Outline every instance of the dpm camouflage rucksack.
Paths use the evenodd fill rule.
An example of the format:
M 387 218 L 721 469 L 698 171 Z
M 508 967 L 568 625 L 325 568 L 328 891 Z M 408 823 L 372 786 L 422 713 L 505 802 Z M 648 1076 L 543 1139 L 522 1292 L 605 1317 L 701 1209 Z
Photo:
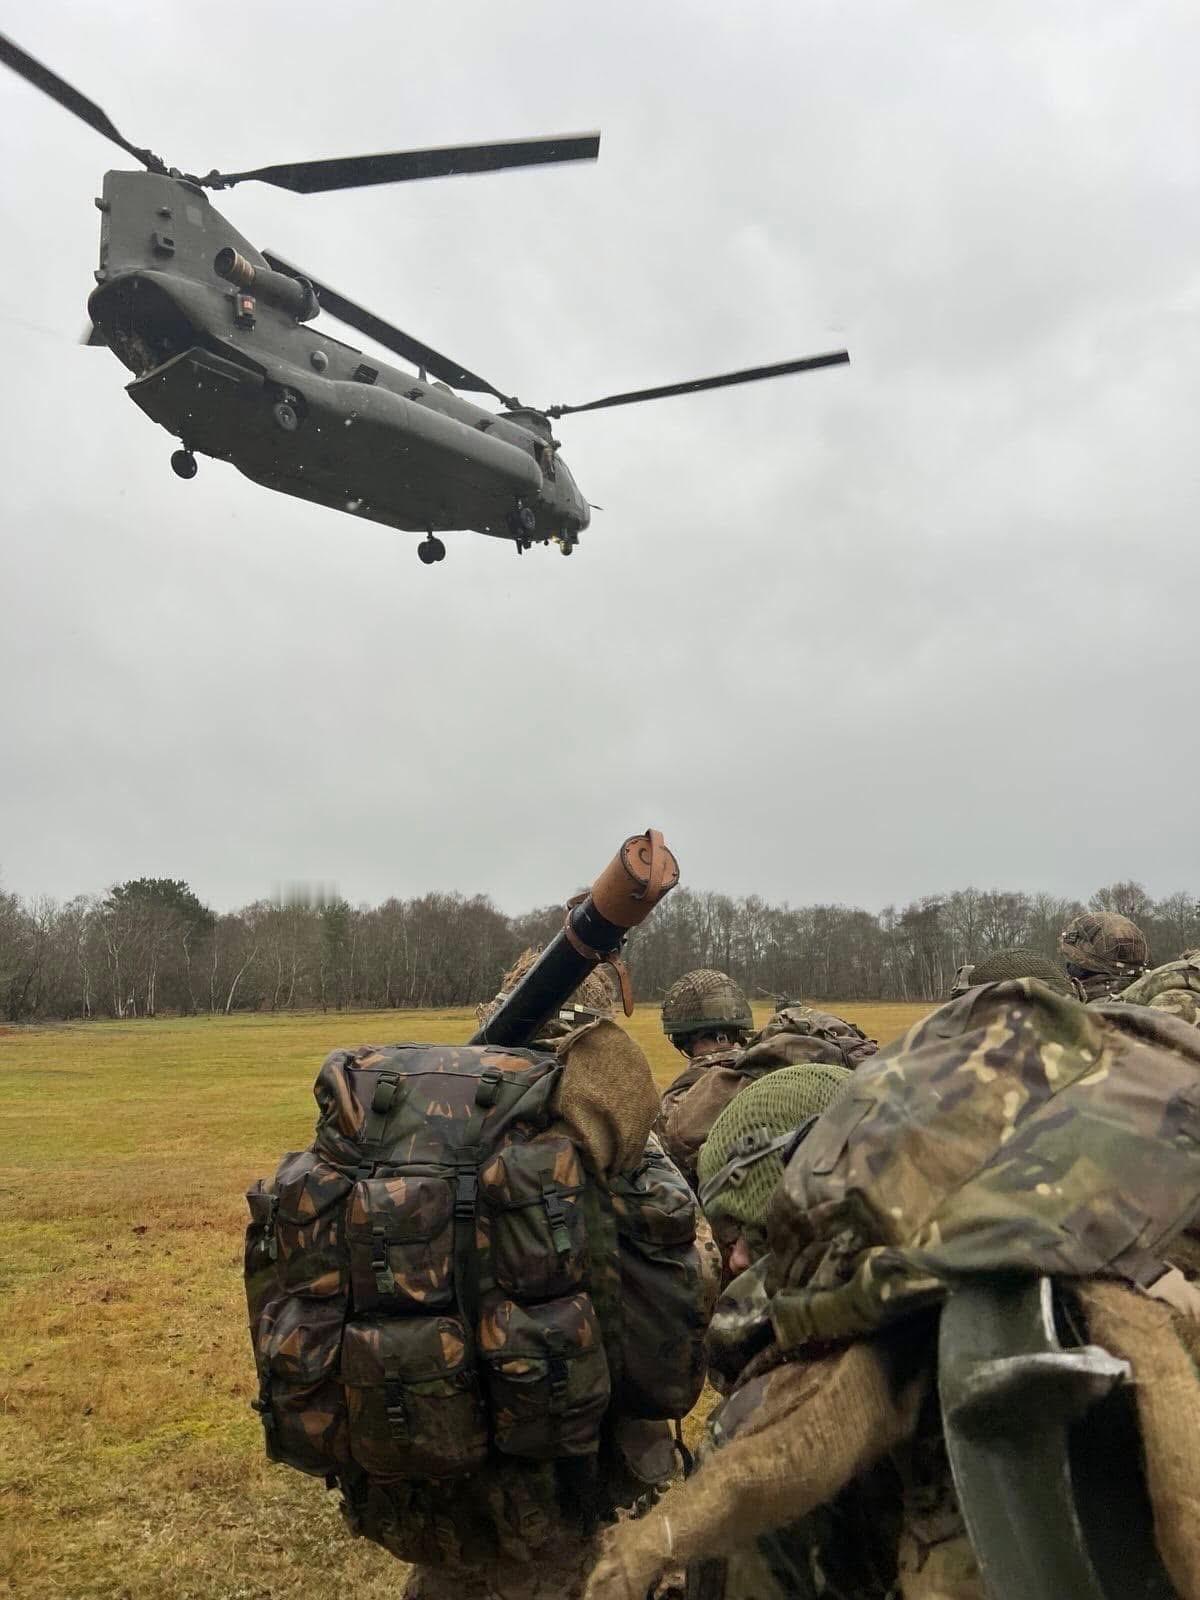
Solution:
M 452 1529 L 453 1484 L 502 1458 L 516 1482 L 518 1464 L 594 1459 L 607 1419 L 680 1417 L 692 1406 L 703 1383 L 705 1315 L 694 1244 L 695 1213 L 690 1191 L 674 1167 L 651 1148 L 637 1170 L 597 1184 L 554 1110 L 562 1062 L 532 1050 L 396 1045 L 330 1054 L 314 1084 L 320 1115 L 312 1148 L 285 1156 L 274 1178 L 251 1189 L 245 1264 L 250 1326 L 259 1380 L 258 1400 L 269 1457 L 342 1487 L 349 1507 L 371 1508 L 356 1526 L 408 1559 L 469 1558 L 474 1535 Z
M 770 1257 L 764 1275 L 770 1321 L 782 1349 L 867 1333 L 962 1286 L 988 1276 L 1112 1277 L 1145 1285 L 1160 1275 L 1167 1246 L 1200 1209 L 1200 1034 L 1161 1011 L 1132 1005 L 1086 1006 L 1028 978 L 983 986 L 940 1008 L 859 1068 L 843 1096 L 809 1131 L 790 1160 L 769 1216 Z

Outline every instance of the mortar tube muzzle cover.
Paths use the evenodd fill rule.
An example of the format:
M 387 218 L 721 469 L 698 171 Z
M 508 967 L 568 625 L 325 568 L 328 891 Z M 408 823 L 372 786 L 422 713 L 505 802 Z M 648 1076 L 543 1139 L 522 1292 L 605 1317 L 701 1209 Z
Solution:
M 568 906 L 563 928 L 535 961 L 496 1012 L 472 1035 L 469 1044 L 529 1045 L 544 1022 L 564 1005 L 584 977 L 603 961 L 614 961 L 629 931 L 643 922 L 659 901 L 679 882 L 679 865 L 656 829 L 629 838 L 597 879 L 590 893 Z
M 629 837 L 592 886 L 590 898 L 595 909 L 606 921 L 621 929 L 629 930 L 641 924 L 661 899 L 679 883 L 679 864 L 658 830 L 648 829 L 645 833 Z

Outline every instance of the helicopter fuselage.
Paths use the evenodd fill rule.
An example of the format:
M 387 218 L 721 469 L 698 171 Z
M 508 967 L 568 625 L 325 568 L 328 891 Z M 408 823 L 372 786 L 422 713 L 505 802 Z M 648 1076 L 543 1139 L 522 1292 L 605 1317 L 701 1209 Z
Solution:
M 88 307 L 97 334 L 135 375 L 127 390 L 139 407 L 192 451 L 224 460 L 261 485 L 399 529 L 427 533 L 469 529 L 523 544 L 556 539 L 569 550 L 590 520 L 589 508 L 559 454 L 547 419 L 536 411 L 490 412 L 426 378 L 389 365 L 305 324 L 318 308 L 302 284 L 283 276 L 213 207 L 203 189 L 186 180 L 153 173 L 109 171 L 104 179 L 100 262 Z M 254 269 L 254 282 L 244 288 L 220 276 L 214 263 L 221 251 L 234 252 Z

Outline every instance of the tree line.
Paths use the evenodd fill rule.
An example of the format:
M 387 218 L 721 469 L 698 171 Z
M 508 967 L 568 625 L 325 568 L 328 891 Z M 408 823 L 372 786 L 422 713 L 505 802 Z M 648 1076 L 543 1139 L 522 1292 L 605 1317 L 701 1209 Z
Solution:
M 141 878 L 64 902 L 0 892 L 0 1016 L 9 1021 L 320 1009 L 468 1006 L 494 993 L 503 974 L 522 948 L 549 940 L 562 924 L 562 907 L 542 907 L 512 917 L 485 896 L 439 893 L 354 907 L 343 899 L 257 901 L 235 912 L 218 912 L 204 904 L 182 880 Z M 788 906 L 761 899 L 682 889 L 672 894 L 629 942 L 627 955 L 638 999 L 657 1000 L 677 975 L 693 967 L 719 967 L 733 974 L 754 998 L 935 1001 L 947 996 L 957 966 L 1005 946 L 1026 945 L 1055 958 L 1059 931 L 1085 904 L 1046 894 L 968 888 L 876 912 L 839 905 Z M 1098 889 L 1086 905 L 1127 914 L 1146 931 L 1155 963 L 1200 944 L 1200 900 L 1183 890 L 1155 902 L 1137 882 L 1123 881 Z

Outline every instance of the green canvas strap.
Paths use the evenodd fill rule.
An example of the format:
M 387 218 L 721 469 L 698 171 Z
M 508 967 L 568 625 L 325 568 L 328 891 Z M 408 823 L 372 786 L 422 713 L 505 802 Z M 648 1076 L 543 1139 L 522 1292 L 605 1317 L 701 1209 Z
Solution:
M 476 1211 L 481 1134 L 487 1114 L 496 1103 L 504 1080 L 499 1069 L 489 1068 L 480 1075 L 472 1114 L 466 1128 L 463 1143 L 455 1153 L 454 1244 L 454 1281 L 456 1302 L 469 1339 L 473 1339 L 478 1310 L 479 1288 L 478 1257 L 476 1235 Z
M 560 1188 L 555 1184 L 548 1182 L 543 1186 L 542 1199 L 556 1253 L 561 1256 L 570 1255 L 572 1242 Z
M 382 1141 L 388 1120 L 401 1095 L 402 1073 L 387 1068 L 379 1073 L 371 1102 L 365 1113 L 360 1141 L 364 1154 L 356 1173 L 359 1178 L 370 1176 L 382 1155 Z
M 398 1374 L 393 1371 L 386 1371 L 384 1377 L 384 1388 L 385 1410 L 391 1437 L 398 1442 L 408 1442 L 410 1438 L 410 1430 L 403 1386 Z
M 387 1250 L 387 1234 L 383 1223 L 375 1223 L 371 1230 L 370 1260 L 378 1295 L 386 1298 L 394 1296 L 396 1291 L 396 1281 L 390 1265 Z

